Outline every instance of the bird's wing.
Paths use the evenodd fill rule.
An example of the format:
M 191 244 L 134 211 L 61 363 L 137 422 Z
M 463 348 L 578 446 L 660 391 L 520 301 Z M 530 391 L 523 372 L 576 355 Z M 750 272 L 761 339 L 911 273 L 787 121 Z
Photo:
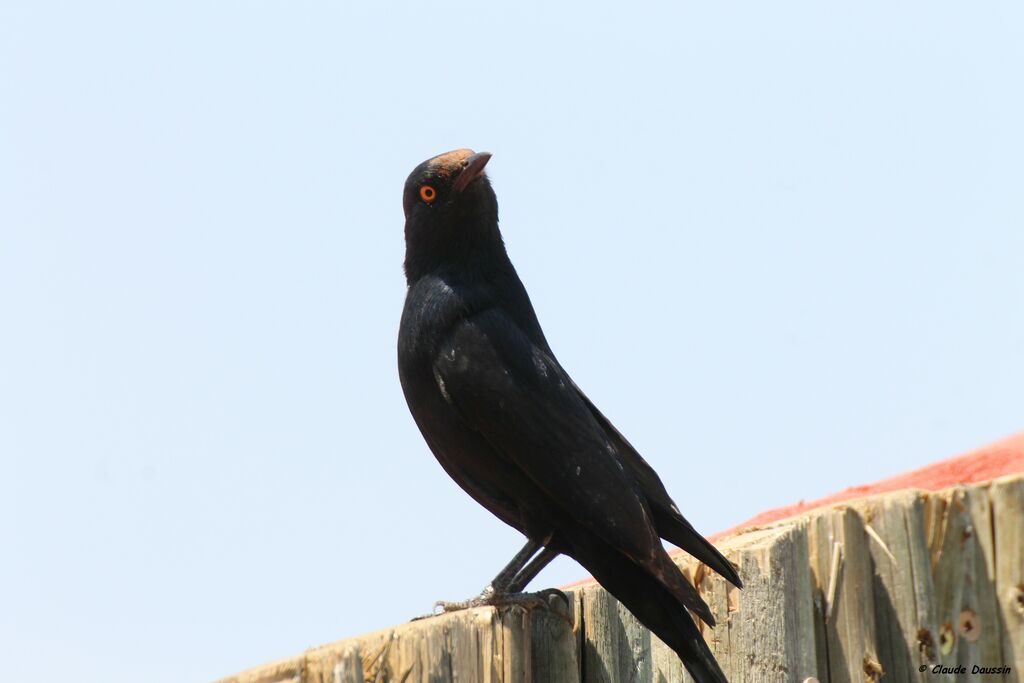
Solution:
M 615 454 L 615 448 L 557 361 L 535 343 L 500 309 L 490 308 L 459 323 L 444 340 L 434 361 L 434 373 L 440 391 L 462 416 L 469 428 L 481 434 L 490 444 L 530 478 L 547 496 L 546 507 L 553 503 L 639 564 L 648 562 L 661 547 L 650 512 L 631 472 L 623 468 Z
M 545 496 L 545 501 L 519 500 L 519 504 L 528 510 L 550 511 L 554 507 L 599 538 L 602 545 L 626 556 L 660 582 L 683 605 L 711 626 L 715 623 L 710 610 L 665 552 L 643 493 L 632 471 L 621 463 L 615 446 L 563 369 L 547 350 L 536 344 L 502 310 L 492 307 L 456 324 L 440 345 L 432 367 L 439 390 L 469 427 L 478 433 L 499 453 L 526 475 Z
M 651 509 L 656 528 L 660 536 L 683 549 L 718 573 L 735 586 L 742 588 L 742 583 L 733 564 L 727 559 L 685 519 L 678 507 L 669 495 L 657 473 L 603 414 L 593 404 L 579 388 L 575 387 L 578 393 L 614 445 L 621 461 L 630 469 Z

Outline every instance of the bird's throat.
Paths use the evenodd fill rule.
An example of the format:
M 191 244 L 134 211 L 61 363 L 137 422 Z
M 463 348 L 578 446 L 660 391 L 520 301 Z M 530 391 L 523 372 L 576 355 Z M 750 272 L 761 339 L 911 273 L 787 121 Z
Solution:
M 463 279 L 484 279 L 498 272 L 502 272 L 511 267 L 496 220 L 487 221 L 479 220 L 470 222 L 466 221 L 438 226 L 432 230 L 419 230 L 419 226 L 406 225 L 406 251 L 404 267 L 408 285 L 427 275 L 442 273 L 456 274 Z

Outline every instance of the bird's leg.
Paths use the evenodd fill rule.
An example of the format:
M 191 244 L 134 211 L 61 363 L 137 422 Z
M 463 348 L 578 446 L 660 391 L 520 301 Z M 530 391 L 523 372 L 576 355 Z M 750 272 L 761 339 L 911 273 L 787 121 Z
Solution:
M 435 604 L 435 610 L 445 613 L 479 606 L 500 606 L 517 605 L 528 609 L 537 608 L 554 609 L 552 598 L 558 598 L 564 605 L 563 609 L 557 610 L 564 616 L 572 612 L 567 596 L 556 588 L 534 593 L 525 593 L 521 592 L 532 579 L 560 553 L 533 541 L 528 541 L 523 548 L 477 597 L 461 602 L 448 602 L 440 601 Z M 540 553 L 533 557 L 538 548 L 542 548 Z
M 435 605 L 435 610 L 440 609 L 441 612 L 447 612 L 487 605 L 506 604 L 509 593 L 509 586 L 513 581 L 527 565 L 533 555 L 541 548 L 541 544 L 531 539 L 524 546 L 499 573 L 483 590 L 479 596 L 465 601 L 455 602 L 438 601 Z
M 507 587 L 508 593 L 518 593 L 523 591 L 529 583 L 543 569 L 554 559 L 560 554 L 559 552 L 547 547 L 545 547 L 516 574 L 511 580 Z
M 512 601 L 521 601 L 526 605 L 542 606 L 549 609 L 555 609 L 553 598 L 560 600 L 565 607 L 560 610 L 556 610 L 564 616 L 571 615 L 572 611 L 572 606 L 568 597 L 560 590 L 555 588 L 547 589 L 533 593 L 523 593 L 524 588 L 535 578 L 538 573 L 561 553 L 546 546 L 530 562 L 519 571 L 507 587 L 508 595 L 505 600 Z
M 489 592 L 493 595 L 504 594 L 512 591 L 509 586 L 517 575 L 526 567 L 541 545 L 538 541 L 528 540 L 524 546 L 498 574 L 484 590 L 485 594 Z

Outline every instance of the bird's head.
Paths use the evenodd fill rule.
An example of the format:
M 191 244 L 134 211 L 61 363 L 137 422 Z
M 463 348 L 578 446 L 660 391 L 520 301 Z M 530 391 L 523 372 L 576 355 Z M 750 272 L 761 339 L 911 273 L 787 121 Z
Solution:
M 488 152 L 475 153 L 469 149 L 459 149 L 436 156 L 418 165 L 409 176 L 405 184 L 403 202 L 406 221 L 426 226 L 435 225 L 462 217 L 479 209 L 496 202 L 484 169 L 491 156 Z
M 406 180 L 403 197 L 407 249 L 406 260 L 407 275 L 411 277 L 410 266 L 454 262 L 484 252 L 489 245 L 502 247 L 498 224 L 497 199 L 483 170 L 491 157 L 491 153 L 460 149 L 436 156 L 418 165 Z

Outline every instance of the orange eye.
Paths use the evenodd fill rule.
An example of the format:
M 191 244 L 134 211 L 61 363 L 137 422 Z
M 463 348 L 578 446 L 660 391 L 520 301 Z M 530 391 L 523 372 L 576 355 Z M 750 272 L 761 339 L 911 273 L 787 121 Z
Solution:
M 429 185 L 424 185 L 420 188 L 419 192 L 421 199 L 426 202 L 429 203 L 433 202 L 437 197 L 437 193 L 434 187 Z

